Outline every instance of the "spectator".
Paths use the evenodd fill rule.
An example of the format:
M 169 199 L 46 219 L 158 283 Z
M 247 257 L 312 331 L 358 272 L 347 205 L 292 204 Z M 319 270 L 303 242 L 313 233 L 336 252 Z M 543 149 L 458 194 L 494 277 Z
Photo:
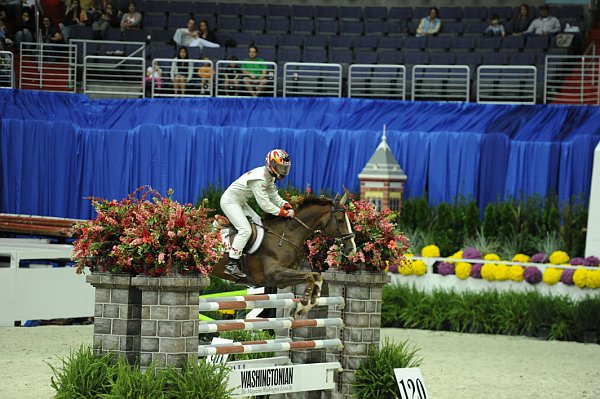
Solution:
M 256 63 L 265 60 L 257 56 L 258 54 L 258 48 L 254 45 L 249 45 L 249 57 L 242 61 L 251 61 L 251 63 L 246 63 L 242 64 L 243 80 L 247 91 L 254 97 L 258 97 L 264 89 L 267 82 L 267 69 L 265 64 Z
M 212 94 L 212 81 L 213 73 L 210 62 L 205 62 L 198 70 L 197 72 L 200 79 L 201 91 L 202 95 L 208 94 Z M 206 56 L 203 60 L 209 60 Z
M 214 31 L 208 29 L 208 22 L 205 20 L 201 20 L 199 24 L 199 34 L 198 38 L 212 43 L 216 45 L 215 47 L 220 47 L 218 40 L 214 32 Z M 204 47 L 210 47 L 205 45 L 204 45 Z
M 172 61 L 171 66 L 170 75 L 174 85 L 174 94 L 176 95 L 180 94 L 185 95 L 187 82 L 191 80 L 193 72 L 192 69 L 192 65 L 189 59 L 188 49 L 185 47 L 180 47 L 176 58 Z
M 500 23 L 498 15 L 494 14 L 493 14 L 490 19 L 490 23 L 486 29 L 484 34 L 487 36 L 499 36 L 504 37 L 505 35 L 505 30 L 503 24 Z
M 121 25 L 112 4 L 108 3 L 105 7 L 102 13 L 98 19 L 92 23 L 93 34 L 93 38 L 97 40 L 103 39 L 106 35 L 106 33 L 110 27 L 117 28 Z
M 175 32 L 173 37 L 173 41 L 177 44 L 178 47 L 188 47 L 192 45 L 195 40 L 199 37 L 199 32 L 195 26 L 195 18 L 189 18 L 187 24 L 187 28 L 178 28 Z
M 121 30 L 123 31 L 129 29 L 139 29 L 142 21 L 142 17 L 140 13 L 136 11 L 136 4 L 133 2 L 128 2 L 128 12 L 123 14 L 121 21 Z
M 230 61 L 234 61 L 230 63 L 225 71 L 225 78 L 224 85 L 226 89 L 226 93 L 229 95 L 236 95 L 239 85 L 239 71 L 240 65 L 235 62 L 239 60 L 236 56 L 232 56 L 228 58 Z
M 524 3 L 519 6 L 519 14 L 512 19 L 511 25 L 512 34 L 518 36 L 523 34 L 528 28 L 531 23 L 532 19 L 529 13 L 529 6 Z
M 550 15 L 549 8 L 546 4 L 539 7 L 540 13 L 540 17 L 532 21 L 528 28 L 524 33 L 525 34 L 545 35 L 559 33 L 561 30 L 561 25 L 559 21 L 556 17 Z
M 12 87 L 11 75 L 12 77 L 11 64 L 11 59 L 10 55 L 6 53 L 1 52 L 6 51 L 5 47 L 5 43 L 4 39 L 0 39 L 0 87 Z
M 146 71 L 145 84 L 145 97 L 152 97 L 152 88 L 153 82 L 156 89 L 161 89 L 162 85 L 162 71 L 158 64 L 156 61 L 152 67 L 148 67 Z
M 438 16 L 439 16 L 439 12 L 436 6 L 429 9 L 429 16 L 422 18 L 418 26 L 416 34 L 417 37 L 436 35 L 440 31 L 441 25 L 441 21 Z
M 68 42 L 70 35 L 70 26 L 77 25 L 85 25 L 88 19 L 87 14 L 80 6 L 79 0 L 73 0 L 70 6 L 67 10 L 66 14 L 61 24 L 59 24 L 62 36 L 64 41 Z
M 40 28 L 41 39 L 43 43 L 64 44 L 64 41 L 62 35 L 58 29 L 54 26 L 53 22 L 49 16 L 44 16 L 42 20 L 42 25 Z
M 18 50 L 21 42 L 35 42 L 35 25 L 28 11 L 23 11 L 19 22 L 16 29 L 15 38 L 15 42 Z

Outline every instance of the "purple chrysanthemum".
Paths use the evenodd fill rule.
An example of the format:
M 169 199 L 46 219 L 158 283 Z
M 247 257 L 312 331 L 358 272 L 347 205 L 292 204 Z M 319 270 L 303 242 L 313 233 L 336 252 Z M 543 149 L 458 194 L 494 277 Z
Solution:
M 583 265 L 586 266 L 599 266 L 600 264 L 600 259 L 594 256 L 590 256 L 586 258 L 585 257 Z
M 438 274 L 444 275 L 450 275 L 454 274 L 455 270 L 455 266 L 454 265 L 447 262 L 442 262 L 437 265 Z
M 525 267 L 523 274 L 523 276 L 524 280 L 533 285 L 534 285 L 542 281 L 542 273 L 538 268 L 533 266 L 528 266 L 530 267 Z
M 546 263 L 548 259 L 547 255 L 545 253 L 541 253 L 541 252 L 533 255 L 530 259 L 531 262 L 534 263 Z
M 481 259 L 482 257 L 480 251 L 473 247 L 468 247 L 463 250 L 463 253 L 462 258 L 465 259 Z
M 572 285 L 574 284 L 573 280 L 573 276 L 575 271 L 574 269 L 564 269 L 561 274 L 560 279 L 561 282 L 566 285 Z
M 478 264 L 472 264 L 470 274 L 471 277 L 474 278 L 480 279 L 482 278 L 481 274 L 481 270 L 483 266 L 483 264 L 482 264 L 476 263 Z
M 398 273 L 398 265 L 394 263 L 391 263 L 388 268 L 388 272 L 393 273 Z
M 572 258 L 569 262 L 569 264 L 574 265 L 583 265 L 585 261 L 585 259 L 580 257 L 574 257 L 576 258 Z

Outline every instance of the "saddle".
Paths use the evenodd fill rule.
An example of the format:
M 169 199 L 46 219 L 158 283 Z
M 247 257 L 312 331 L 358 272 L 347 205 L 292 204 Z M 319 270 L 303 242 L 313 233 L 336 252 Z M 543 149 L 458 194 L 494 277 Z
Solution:
M 264 230 L 262 227 L 262 222 L 260 218 L 254 219 L 248 216 L 252 230 L 251 236 L 243 250 L 243 254 L 251 254 L 257 251 L 264 237 Z M 216 228 L 220 229 L 223 242 L 229 246 L 231 246 L 238 231 L 231 223 L 227 217 L 223 215 L 217 215 L 216 214 L 214 224 Z

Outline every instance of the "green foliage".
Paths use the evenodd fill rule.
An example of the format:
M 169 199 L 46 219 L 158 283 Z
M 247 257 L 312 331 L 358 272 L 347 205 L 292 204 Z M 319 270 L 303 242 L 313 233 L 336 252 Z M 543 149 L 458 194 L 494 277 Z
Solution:
M 489 238 L 484 234 L 483 227 L 479 227 L 481 228 L 476 232 L 475 236 L 467 237 L 464 242 L 463 249 L 468 247 L 472 247 L 478 249 L 482 255 L 493 253 L 497 254 L 501 247 L 501 242 L 497 239 Z
M 217 278 L 212 278 L 211 276 L 209 286 L 204 289 L 202 293 L 205 295 L 217 293 L 223 293 L 233 291 L 243 290 L 248 287 L 243 285 L 238 285 L 230 281 Z
M 269 331 L 262 330 L 256 331 L 238 330 L 240 331 L 233 331 L 221 332 L 219 335 L 220 338 L 233 340 L 235 342 L 240 342 L 262 340 L 267 340 L 274 339 L 276 336 Z M 264 353 L 257 353 L 237 354 L 229 355 L 228 360 L 244 360 L 266 358 L 275 356 L 274 352 L 266 352 Z
M 578 330 L 583 332 L 590 331 L 595 331 L 600 332 L 600 297 L 590 295 L 579 301 L 576 306 L 574 318 Z
M 156 369 L 155 363 L 151 363 L 143 372 L 138 365 L 131 367 L 125 359 L 121 358 L 117 364 L 117 370 L 116 379 L 111 384 L 111 389 L 109 394 L 100 395 L 100 399 L 136 399 L 140 398 L 147 399 L 163 399 L 167 397 L 165 391 L 166 381 L 165 374 Z
M 397 344 L 386 339 L 379 351 L 371 346 L 368 356 L 360 365 L 358 369 L 355 373 L 355 381 L 353 384 L 355 389 L 354 396 L 363 399 L 389 399 L 401 397 L 396 381 L 394 373 L 394 368 L 400 368 L 419 367 L 423 361 L 418 355 L 418 350 L 413 347 L 409 346 L 407 341 L 402 342 Z
M 563 250 L 570 254 L 584 254 L 585 250 L 585 245 L 588 214 L 584 199 L 580 197 L 581 198 L 574 198 L 568 203 L 564 203 L 561 208 L 562 218 L 562 224 L 560 227 L 560 235 L 564 243 Z
M 173 368 L 169 368 L 164 370 L 165 377 L 168 387 L 165 398 L 168 399 L 226 399 L 230 397 L 232 390 L 227 388 L 227 382 L 230 371 L 224 364 L 215 364 L 191 358 L 181 371 Z
M 61 359 L 61 366 L 56 368 L 50 364 L 53 375 L 51 378 L 51 386 L 56 392 L 55 399 L 65 399 L 96 398 L 100 395 L 110 393 L 111 383 L 115 378 L 118 372 L 118 367 L 113 361 L 113 355 L 107 354 L 100 356 L 94 355 L 91 348 L 81 345 L 79 349 L 70 351 L 70 354 Z

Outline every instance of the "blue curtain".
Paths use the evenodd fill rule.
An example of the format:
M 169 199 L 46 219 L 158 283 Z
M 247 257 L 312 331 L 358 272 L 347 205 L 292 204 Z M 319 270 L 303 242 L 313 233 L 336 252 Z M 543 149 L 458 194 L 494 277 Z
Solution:
M 120 199 L 142 185 L 150 185 L 163 193 L 173 187 L 176 200 L 195 203 L 203 190 L 211 185 L 224 187 L 247 170 L 263 163 L 268 150 L 281 146 L 292 155 L 293 167 L 287 183 L 302 189 L 309 183 L 314 190 L 342 191 L 343 186 L 358 192 L 358 175 L 380 142 L 383 124 L 387 124 L 387 141 L 407 176 L 406 197 L 427 195 L 431 203 L 452 202 L 461 197 L 475 199 L 480 206 L 510 196 L 557 193 L 562 201 L 580 194 L 589 195 L 594 146 L 600 141 L 600 107 L 482 105 L 467 103 L 441 103 L 346 99 L 306 98 L 93 100 L 81 95 L 12 90 L 2 90 L 0 94 L 0 212 L 84 218 L 93 216 L 88 196 Z

